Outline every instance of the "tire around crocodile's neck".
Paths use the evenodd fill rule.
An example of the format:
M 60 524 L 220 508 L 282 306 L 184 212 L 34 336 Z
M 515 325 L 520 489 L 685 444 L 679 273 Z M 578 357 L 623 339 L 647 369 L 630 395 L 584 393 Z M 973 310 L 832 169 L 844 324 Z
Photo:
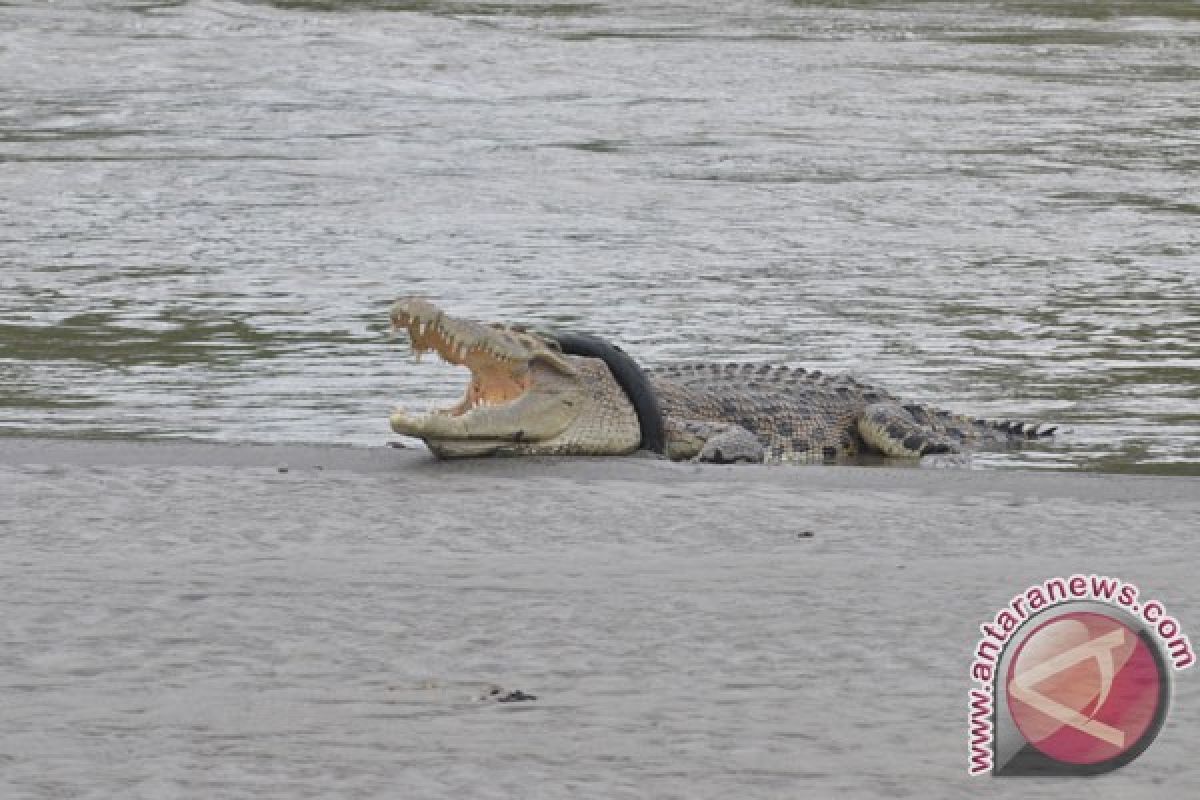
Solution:
M 602 359 L 630 401 L 637 414 L 641 437 L 640 448 L 665 455 L 666 447 L 666 438 L 662 414 L 654 389 L 646 375 L 637 362 L 619 347 L 600 337 L 590 334 L 567 331 L 546 331 L 541 333 L 558 344 L 564 354 Z

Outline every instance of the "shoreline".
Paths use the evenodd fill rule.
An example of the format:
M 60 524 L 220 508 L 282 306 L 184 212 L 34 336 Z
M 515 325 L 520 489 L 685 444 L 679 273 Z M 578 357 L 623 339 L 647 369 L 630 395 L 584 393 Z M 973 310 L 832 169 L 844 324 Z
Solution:
M 54 465 L 136 467 L 329 470 L 364 474 L 389 473 L 414 479 L 472 477 L 520 480 L 551 477 L 582 482 L 600 480 L 666 486 L 677 483 L 716 482 L 723 484 L 815 489 L 909 490 L 956 494 L 980 491 L 1114 501 L 1139 500 L 1170 503 L 1191 501 L 1200 476 L 1009 469 L 933 468 L 881 465 L 704 465 L 669 461 L 646 455 L 623 456 L 482 458 L 439 461 L 421 447 L 300 444 L 222 443 L 182 440 L 76 439 L 70 438 L 0 437 L 0 465 Z

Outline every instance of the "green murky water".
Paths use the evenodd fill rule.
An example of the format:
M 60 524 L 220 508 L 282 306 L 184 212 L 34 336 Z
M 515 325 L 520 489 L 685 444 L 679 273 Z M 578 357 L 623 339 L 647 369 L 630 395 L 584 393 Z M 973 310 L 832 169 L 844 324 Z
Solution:
M 1053 444 L 979 459 L 983 465 L 1200 473 L 1200 6 L 1182 2 L 809 3 L 663 4 L 297 1 L 0 3 L 0 433 L 376 444 L 386 439 L 389 406 L 440 401 L 460 384 L 451 370 L 408 362 L 384 337 L 386 304 L 395 295 L 422 291 L 463 315 L 579 326 L 614 338 L 644 361 L 750 359 L 861 373 L 911 398 L 981 415 L 1052 420 L 1068 431 Z

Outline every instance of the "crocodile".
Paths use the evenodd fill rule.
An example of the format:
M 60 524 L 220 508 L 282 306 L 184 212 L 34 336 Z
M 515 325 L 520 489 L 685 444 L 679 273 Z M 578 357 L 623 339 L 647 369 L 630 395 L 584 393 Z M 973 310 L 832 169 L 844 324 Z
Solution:
M 1056 428 L 1018 422 L 978 419 L 924 405 L 904 402 L 884 389 L 850 376 L 792 367 L 757 364 L 688 363 L 643 370 L 619 348 L 593 336 L 531 329 L 522 325 L 486 324 L 447 314 L 429 300 L 414 296 L 397 299 L 390 312 L 393 333 L 406 330 L 415 358 L 432 351 L 448 363 L 466 367 L 471 375 L 463 397 L 453 406 L 415 415 L 399 407 L 390 415 L 390 427 L 398 434 L 419 438 L 439 458 L 497 455 L 627 455 L 646 448 L 672 459 L 716 463 L 841 461 L 871 455 L 912 460 L 939 454 L 962 454 L 981 446 L 1011 444 L 1050 436 Z

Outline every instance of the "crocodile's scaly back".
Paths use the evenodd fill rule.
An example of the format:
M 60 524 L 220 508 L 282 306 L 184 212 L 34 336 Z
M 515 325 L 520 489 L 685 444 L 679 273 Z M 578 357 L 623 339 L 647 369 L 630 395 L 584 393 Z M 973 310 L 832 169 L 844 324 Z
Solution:
M 670 366 L 647 370 L 667 420 L 677 435 L 693 422 L 732 425 L 750 432 L 759 440 L 767 460 L 810 461 L 849 458 L 868 452 L 905 457 L 961 451 L 961 445 L 985 442 L 1010 442 L 1047 435 L 1034 425 L 976 419 L 920 404 L 903 403 L 884 388 L 865 383 L 850 375 L 831 375 L 805 369 L 752 364 L 702 364 Z
M 801 461 L 853 456 L 861 452 L 862 442 L 855 429 L 855 421 L 870 404 L 897 400 L 888 392 L 845 375 L 832 375 L 796 368 L 734 363 L 667 366 L 648 370 L 666 417 L 673 419 L 735 424 L 757 435 L 772 459 Z

